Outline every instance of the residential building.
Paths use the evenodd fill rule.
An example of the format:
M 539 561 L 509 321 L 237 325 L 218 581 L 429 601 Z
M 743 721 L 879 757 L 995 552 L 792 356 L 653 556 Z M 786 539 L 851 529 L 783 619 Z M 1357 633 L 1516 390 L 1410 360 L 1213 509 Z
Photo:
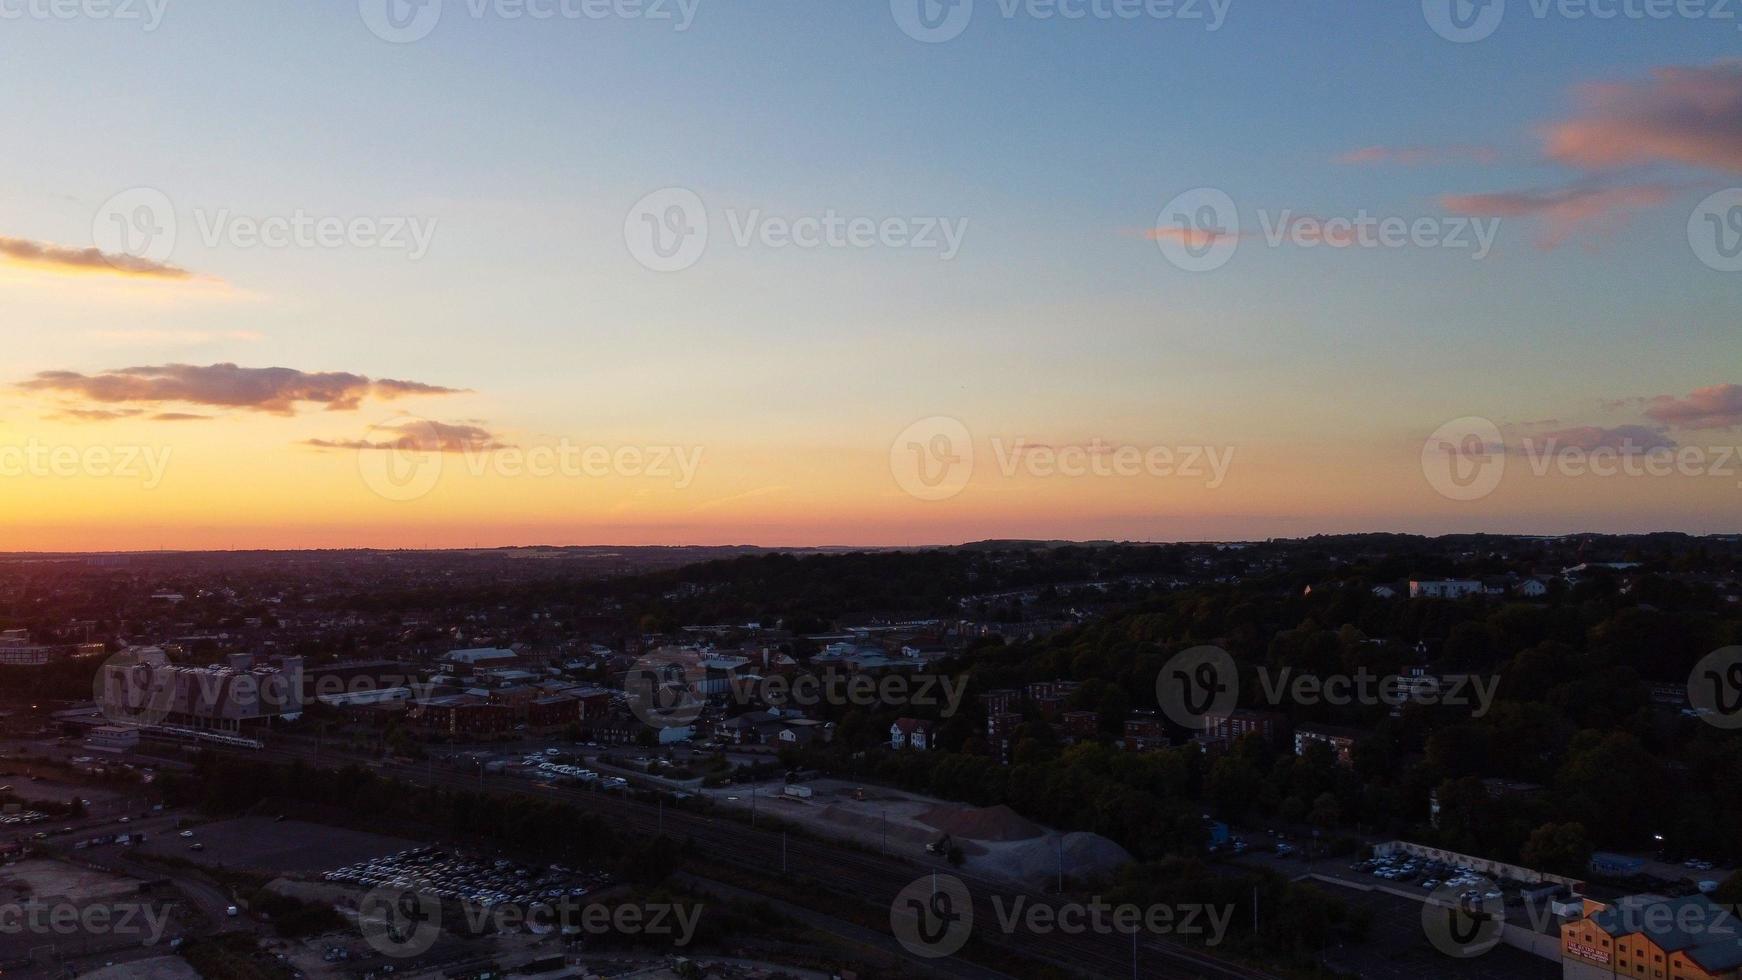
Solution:
M 934 747 L 932 724 L 927 721 L 909 718 L 900 718 L 893 723 L 890 730 L 890 747 L 899 751 L 909 749 L 920 751 L 927 751 Z
M 1339 765 L 1348 766 L 1353 765 L 1352 752 L 1354 747 L 1364 734 L 1361 730 L 1311 724 L 1298 726 L 1294 733 L 1295 755 L 1304 756 L 1313 744 L 1322 744 L 1328 746 Z
M 1235 709 L 1227 712 L 1207 714 L 1204 718 L 1204 736 L 1206 740 L 1221 743 L 1228 746 L 1248 734 L 1256 734 L 1268 742 L 1279 745 L 1286 744 L 1290 731 L 1287 717 L 1279 713 L 1246 709 Z
M 427 734 L 452 738 L 495 738 L 511 733 L 517 723 L 517 713 L 514 706 L 491 702 L 485 698 L 467 694 L 428 699 L 414 703 L 407 711 L 407 721 L 414 728 Z
M 1123 743 L 1126 751 L 1135 752 L 1151 751 L 1166 747 L 1169 743 L 1165 725 L 1160 716 L 1153 712 L 1138 712 L 1127 718 L 1124 724 L 1124 734 Z
M 1002 763 L 1007 764 L 1011 761 L 1017 730 L 1023 722 L 1023 716 L 1013 711 L 988 712 L 987 723 L 987 742 L 993 756 Z
M 1409 582 L 1410 598 L 1433 598 L 1456 599 L 1468 596 L 1484 594 L 1485 586 L 1483 582 L 1475 580 L 1422 580 Z
M 1064 711 L 1059 717 L 1059 731 L 1064 740 L 1072 742 L 1095 739 L 1099 734 L 1099 716 L 1096 711 Z

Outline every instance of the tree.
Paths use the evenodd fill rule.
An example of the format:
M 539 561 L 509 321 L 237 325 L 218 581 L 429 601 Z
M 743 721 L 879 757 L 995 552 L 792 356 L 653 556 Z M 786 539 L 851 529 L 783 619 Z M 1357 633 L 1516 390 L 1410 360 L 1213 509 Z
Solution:
M 1341 818 L 1341 808 L 1336 796 L 1328 791 L 1319 795 L 1314 801 L 1309 820 L 1321 832 L 1330 832 L 1339 825 Z
M 1573 877 L 1581 874 L 1587 869 L 1594 848 L 1582 823 L 1553 824 L 1545 823 L 1532 832 L 1521 853 L 1524 864 L 1535 869 Z

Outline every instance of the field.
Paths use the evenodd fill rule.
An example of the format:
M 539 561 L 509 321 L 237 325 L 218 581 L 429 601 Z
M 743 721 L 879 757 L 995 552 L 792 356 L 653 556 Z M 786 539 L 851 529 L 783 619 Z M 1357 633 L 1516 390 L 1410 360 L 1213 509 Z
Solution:
M 246 817 L 197 826 L 190 840 L 169 833 L 154 837 L 142 850 L 149 855 L 180 858 L 202 865 L 270 874 L 309 874 L 322 873 L 372 858 L 419 846 L 416 842 L 388 836 L 293 821 L 278 822 L 266 817 Z M 189 849 L 196 842 L 204 846 L 200 851 Z

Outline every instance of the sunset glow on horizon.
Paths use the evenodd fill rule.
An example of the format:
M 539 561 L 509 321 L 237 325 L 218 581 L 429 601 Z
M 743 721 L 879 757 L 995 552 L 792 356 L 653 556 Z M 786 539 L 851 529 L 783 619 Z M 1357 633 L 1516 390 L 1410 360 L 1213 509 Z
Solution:
M 1226 21 L 1037 19 L 988 2 L 948 36 L 928 36 L 885 4 L 811 8 L 700 4 L 682 27 L 637 16 L 530 22 L 453 2 L 417 36 L 395 35 L 349 4 L 276 9 L 172 0 L 154 28 L 117 19 L 7 21 L 0 51 L 29 83 L 0 113 L 22 145 L 0 163 L 0 304 L 9 342 L 0 381 L 0 551 L 676 544 L 905 546 L 993 539 L 1233 540 L 1375 530 L 1422 533 L 1742 532 L 1742 188 L 1742 75 L 1733 26 L 1681 19 L 1594 22 L 1512 11 L 1489 36 L 1452 38 L 1413 2 L 1359 11 L 1221 6 Z M 71 64 L 89 84 L 50 83 Z

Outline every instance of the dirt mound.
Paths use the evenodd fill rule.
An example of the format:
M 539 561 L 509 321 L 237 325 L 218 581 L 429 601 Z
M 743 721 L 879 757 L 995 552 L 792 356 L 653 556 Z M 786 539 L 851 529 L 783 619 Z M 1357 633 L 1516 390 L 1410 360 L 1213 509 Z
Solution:
M 1063 870 L 1068 877 L 1083 879 L 1109 875 L 1131 860 L 1131 855 L 1113 841 L 1092 833 L 1074 832 L 1063 836 Z M 1055 878 L 1060 869 L 1060 845 L 1057 836 L 1049 835 L 1046 840 L 1019 843 L 995 852 L 991 859 L 998 870 L 1009 877 L 1031 883 L 1047 881 Z
M 1001 805 L 988 808 L 979 808 L 947 805 L 933 808 L 917 816 L 919 820 L 953 836 L 971 840 L 1001 842 L 1028 840 L 1040 837 L 1046 832 L 1045 828 L 1021 816 L 1007 806 Z

